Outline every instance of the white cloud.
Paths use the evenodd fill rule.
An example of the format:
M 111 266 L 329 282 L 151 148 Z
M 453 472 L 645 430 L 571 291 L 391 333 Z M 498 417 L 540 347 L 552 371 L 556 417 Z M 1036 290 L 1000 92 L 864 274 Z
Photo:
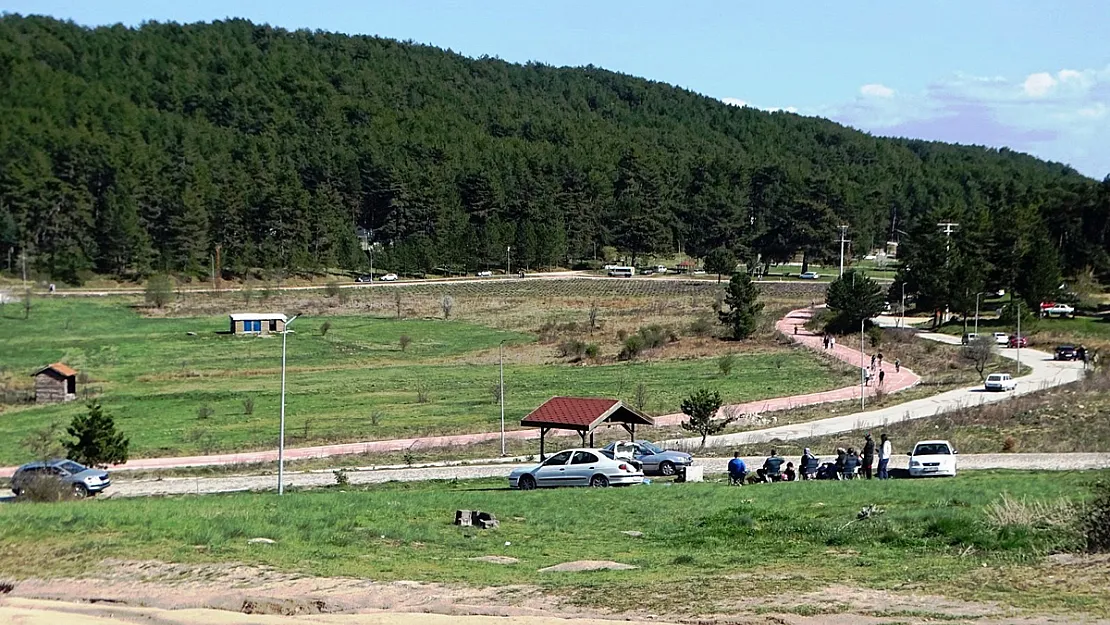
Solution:
M 1088 107 L 1082 108 L 1077 111 L 1078 115 L 1085 118 L 1096 119 L 1104 117 L 1110 109 L 1106 105 L 1101 102 L 1097 102 L 1093 105 Z
M 1050 74 L 1046 72 L 1032 73 L 1025 80 L 1022 87 L 1025 94 L 1032 97 L 1042 97 L 1048 94 L 1057 84 L 1057 80 Z
M 1085 73 L 1074 70 L 1065 69 L 1058 72 L 1057 76 L 1060 82 L 1081 81 L 1085 81 Z
M 748 106 L 748 103 L 744 100 L 736 98 L 727 97 L 720 100 L 727 105 L 741 107 Z
M 872 84 L 865 84 L 860 89 L 860 93 L 865 96 L 871 97 L 888 98 L 893 97 L 895 93 L 894 89 L 878 83 L 874 83 Z

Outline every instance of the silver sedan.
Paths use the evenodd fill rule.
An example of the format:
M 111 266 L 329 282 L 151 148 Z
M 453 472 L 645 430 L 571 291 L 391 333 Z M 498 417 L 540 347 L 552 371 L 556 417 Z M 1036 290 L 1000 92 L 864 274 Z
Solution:
M 511 489 L 530 490 L 537 488 L 568 486 L 579 486 L 602 487 L 639 484 L 643 483 L 644 473 L 634 464 L 620 459 L 612 460 L 598 450 L 582 448 L 560 451 L 540 464 L 529 468 L 521 468 L 513 470 L 508 478 Z

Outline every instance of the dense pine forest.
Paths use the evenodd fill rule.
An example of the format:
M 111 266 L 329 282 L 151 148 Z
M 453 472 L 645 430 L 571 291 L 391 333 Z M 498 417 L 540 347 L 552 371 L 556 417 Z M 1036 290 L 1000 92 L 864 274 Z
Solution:
M 408 273 L 500 268 L 511 245 L 514 267 L 569 266 L 614 248 L 630 261 L 678 250 L 699 258 L 723 246 L 753 267 L 802 255 L 807 260 L 826 258 L 839 251 L 836 226 L 847 223 L 857 254 L 896 237 L 919 268 L 902 275 L 913 292 L 1008 286 L 1031 291 L 1026 270 L 1048 263 L 1050 275 L 1103 275 L 1109 272 L 1110 185 L 1013 151 L 874 137 L 822 119 L 729 106 L 693 92 L 592 67 L 566 68 L 469 58 L 436 48 L 380 38 L 277 29 L 240 20 L 209 24 L 87 28 L 48 18 L 8 15 L 0 18 L 0 261 L 25 256 L 38 274 L 76 284 L 96 273 L 134 278 L 162 271 L 205 276 L 218 252 L 223 274 L 363 268 L 369 261 L 355 232 L 368 233 L 377 267 Z M 950 240 L 937 231 L 940 220 L 961 223 Z

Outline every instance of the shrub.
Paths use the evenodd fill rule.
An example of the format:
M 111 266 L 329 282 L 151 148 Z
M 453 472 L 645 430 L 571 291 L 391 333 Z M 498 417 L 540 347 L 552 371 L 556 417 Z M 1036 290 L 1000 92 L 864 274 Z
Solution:
M 629 336 L 627 330 L 623 329 L 617 330 L 617 339 L 622 342 L 626 340 Z
M 871 326 L 867 331 L 867 338 L 869 343 L 872 348 L 878 348 L 881 346 L 883 339 L 883 330 L 877 326 Z
M 445 295 L 441 301 L 441 305 L 443 313 L 444 319 L 447 320 L 449 319 L 454 307 L 455 303 L 454 298 L 449 295 Z
M 320 327 L 319 331 L 321 336 L 325 338 L 331 327 L 330 321 L 325 321 Z
M 711 319 L 705 315 L 700 315 L 689 325 L 688 330 L 691 335 L 699 337 L 705 337 L 709 336 L 713 333 L 714 325 Z
M 667 332 L 660 325 L 652 325 L 639 329 L 638 334 L 642 337 L 645 349 L 653 349 L 663 346 L 667 341 Z
M 1083 516 L 1081 526 L 1086 542 L 1087 551 L 1094 553 L 1105 553 L 1110 552 L 1110 483 L 1100 482 L 1094 486 L 1094 498 L 1088 505 Z
M 378 426 L 381 422 L 384 415 L 379 411 L 372 411 L 370 414 L 371 426 Z
M 19 496 L 19 500 L 33 502 L 56 502 L 74 498 L 74 491 L 72 487 L 68 486 L 55 476 L 39 475 L 31 479 L 24 484 Z
M 557 356 L 570 359 L 573 361 L 580 361 L 586 354 L 587 345 L 583 341 L 576 339 L 568 339 L 561 342 L 557 349 Z
M 412 343 L 412 338 L 407 335 L 401 335 L 398 340 L 399 340 L 399 345 L 402 352 L 406 351 L 408 346 Z
M 1018 447 L 1018 441 L 1012 436 L 1008 436 L 1003 440 L 1002 451 L 1004 452 L 1011 453 L 1016 451 Z
M 213 415 L 215 411 L 210 405 L 204 404 L 197 409 L 197 418 L 201 420 L 207 419 Z
M 618 355 L 618 360 L 632 360 L 640 355 L 644 348 L 644 341 L 641 335 L 637 334 L 628 337 L 624 340 L 622 349 Z
M 417 403 L 423 404 L 429 402 L 429 392 L 426 386 L 422 383 L 417 385 L 416 389 L 417 395 Z
M 72 440 L 65 442 L 68 458 L 92 467 L 123 463 L 127 461 L 130 440 L 117 430 L 112 416 L 102 410 L 101 403 L 94 401 L 89 403 L 87 413 L 75 415 L 66 431 Z
M 330 298 L 331 297 L 335 297 L 339 295 L 341 290 L 340 285 L 338 281 L 331 281 L 326 284 L 325 289 L 325 295 Z
M 248 397 L 244 399 L 243 398 L 242 403 L 243 411 L 244 415 L 252 415 L 254 411 L 255 406 L 255 402 L 252 397 Z
M 735 355 L 731 353 L 726 353 L 718 358 L 717 365 L 721 375 L 728 376 L 733 369 L 736 361 Z
M 346 469 L 339 469 L 332 471 L 336 485 L 341 486 L 347 486 L 349 483 L 349 479 Z
M 146 303 L 154 306 L 158 308 L 162 308 L 172 299 L 174 286 L 171 278 L 165 274 L 157 274 L 149 277 L 144 294 Z
M 595 343 L 591 343 L 586 346 L 585 351 L 585 355 L 589 358 L 595 360 L 599 357 L 600 353 L 600 347 Z

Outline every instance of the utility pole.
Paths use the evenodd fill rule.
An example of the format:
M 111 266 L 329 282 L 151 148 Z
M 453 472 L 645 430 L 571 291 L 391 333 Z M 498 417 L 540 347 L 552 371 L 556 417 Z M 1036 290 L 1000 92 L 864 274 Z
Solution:
M 949 259 L 948 255 L 950 251 L 950 242 L 951 234 L 958 228 L 960 224 L 955 222 L 941 222 L 936 225 L 942 229 L 946 236 L 946 250 L 945 267 L 947 268 Z M 949 303 L 945 302 L 944 322 L 947 322 L 949 314 Z
M 1020 315 L 1020 300 L 1014 298 L 1017 321 L 1016 362 L 1016 368 L 1014 376 L 1016 377 L 1020 375 L 1021 362 L 1020 360 L 1021 338 Z
M 505 425 L 504 381 L 503 348 L 505 340 L 502 340 L 499 345 L 499 397 L 501 416 L 501 431 L 500 435 L 501 449 L 501 455 L 503 458 L 506 454 Z
M 507 250 L 506 252 L 507 258 L 506 273 L 507 277 L 511 272 L 511 246 L 507 246 Z
M 22 285 L 26 290 L 27 274 L 26 262 L 27 260 L 26 255 L 26 251 L 21 251 L 22 275 Z
M 300 315 L 294 315 L 292 318 L 288 319 L 284 325 L 282 335 L 281 393 L 280 402 L 280 428 L 279 441 L 278 494 L 283 496 L 284 490 L 283 478 L 284 474 L 285 420 L 285 400 L 286 378 L 286 341 L 290 325 Z
M 866 376 L 867 372 L 865 359 L 866 355 L 864 341 L 864 329 L 866 320 L 861 320 L 861 392 L 861 410 L 865 409 L 866 381 Z
M 847 225 L 841 225 L 839 228 L 841 236 L 840 237 L 840 259 L 839 274 L 842 278 L 844 271 L 844 259 L 845 245 L 847 242 L 845 238 L 848 227 Z

